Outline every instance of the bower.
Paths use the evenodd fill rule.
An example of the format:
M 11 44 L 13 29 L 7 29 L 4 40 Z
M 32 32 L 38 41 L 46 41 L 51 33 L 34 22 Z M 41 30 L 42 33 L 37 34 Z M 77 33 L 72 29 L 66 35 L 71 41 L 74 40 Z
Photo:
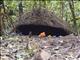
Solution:
M 28 12 L 22 15 L 20 20 L 17 20 L 16 24 L 15 22 L 15 27 L 16 31 L 14 31 L 18 34 L 27 35 L 30 33 L 28 32 L 32 32 L 33 35 L 39 35 L 39 33 L 44 32 L 47 34 L 45 35 L 50 35 L 61 36 L 59 35 L 63 36 L 70 35 L 68 34 L 72 33 L 70 25 L 66 22 L 57 17 L 54 12 L 49 11 L 46 9 L 42 9 L 36 8 L 38 9 L 32 9 L 31 12 Z

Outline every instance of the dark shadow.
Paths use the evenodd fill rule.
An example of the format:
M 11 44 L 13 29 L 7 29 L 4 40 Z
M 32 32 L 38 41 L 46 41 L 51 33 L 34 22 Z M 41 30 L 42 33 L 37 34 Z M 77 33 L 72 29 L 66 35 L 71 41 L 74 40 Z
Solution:
M 62 28 L 51 27 L 47 26 L 39 25 L 20 25 L 16 27 L 16 32 L 17 34 L 21 33 L 23 35 L 28 35 L 30 31 L 31 32 L 32 32 L 33 35 L 39 35 L 39 33 L 44 32 L 47 34 L 45 35 L 53 35 L 58 36 L 62 35 L 60 36 L 65 36 L 69 34 L 67 31 Z

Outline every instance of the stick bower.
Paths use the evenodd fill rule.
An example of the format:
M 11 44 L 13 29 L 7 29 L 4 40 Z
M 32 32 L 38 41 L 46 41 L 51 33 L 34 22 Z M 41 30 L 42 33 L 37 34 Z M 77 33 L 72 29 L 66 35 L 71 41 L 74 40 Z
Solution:
M 68 34 L 72 33 L 71 28 L 68 23 L 62 20 L 56 16 L 54 12 L 51 12 L 46 9 L 42 9 L 36 8 L 37 9 L 32 9 L 31 12 L 24 13 L 21 17 L 21 19 L 18 19 L 16 23 L 15 24 L 16 32 L 17 34 L 21 33 L 23 35 L 28 35 L 30 31 L 31 32 L 32 32 L 33 35 L 37 35 L 42 32 L 45 32 L 47 36 L 48 35 L 53 35 L 58 36 L 62 35 L 60 36 L 70 35 Z

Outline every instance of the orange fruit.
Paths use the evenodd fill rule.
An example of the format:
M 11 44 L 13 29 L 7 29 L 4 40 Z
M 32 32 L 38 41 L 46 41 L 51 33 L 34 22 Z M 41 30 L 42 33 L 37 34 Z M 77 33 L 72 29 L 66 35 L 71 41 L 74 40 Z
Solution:
M 45 32 L 41 32 L 39 35 L 40 38 L 42 38 L 46 36 L 46 33 Z

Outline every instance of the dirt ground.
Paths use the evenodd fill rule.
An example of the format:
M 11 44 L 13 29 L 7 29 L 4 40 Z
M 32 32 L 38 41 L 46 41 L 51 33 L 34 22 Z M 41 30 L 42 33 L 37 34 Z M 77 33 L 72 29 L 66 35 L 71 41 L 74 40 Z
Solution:
M 13 35 L 8 36 L 0 37 L 0 59 L 3 60 L 80 60 L 80 34 L 79 36 L 75 36 L 72 34 L 65 36 L 54 37 L 56 36 L 49 36 L 41 38 L 38 37 L 40 36 L 31 36 L 33 37 L 25 36 L 17 36 L 19 35 L 15 36 L 11 36 Z

